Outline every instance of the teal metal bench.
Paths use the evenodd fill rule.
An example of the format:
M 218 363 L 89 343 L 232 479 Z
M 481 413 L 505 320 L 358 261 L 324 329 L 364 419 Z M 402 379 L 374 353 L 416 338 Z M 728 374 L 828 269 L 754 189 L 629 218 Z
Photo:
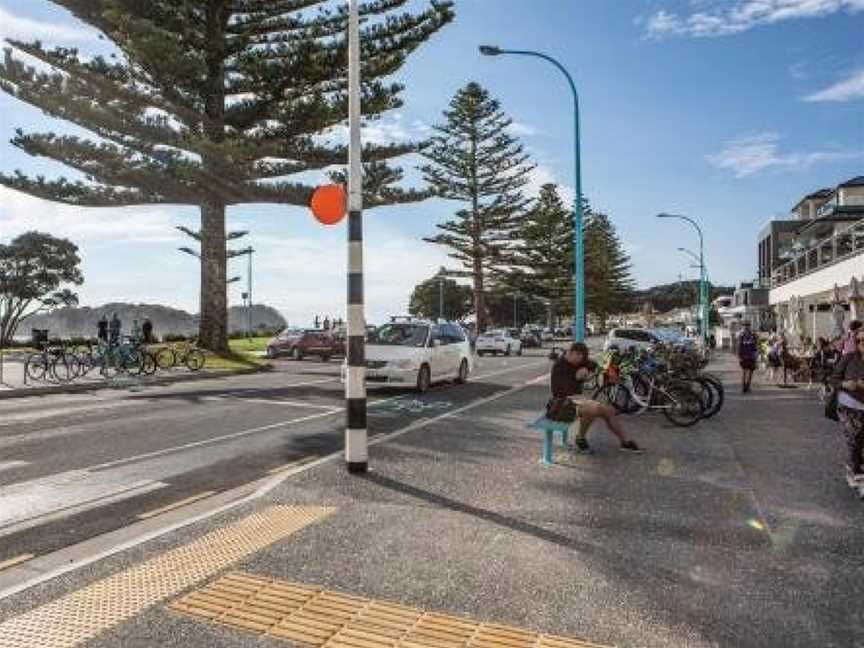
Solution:
M 540 462 L 545 465 L 550 465 L 554 464 L 553 455 L 555 431 L 561 434 L 561 446 L 566 446 L 568 442 L 568 434 L 571 423 L 553 421 L 545 416 L 542 416 L 528 425 L 528 428 L 540 431 L 544 433 L 542 450 Z

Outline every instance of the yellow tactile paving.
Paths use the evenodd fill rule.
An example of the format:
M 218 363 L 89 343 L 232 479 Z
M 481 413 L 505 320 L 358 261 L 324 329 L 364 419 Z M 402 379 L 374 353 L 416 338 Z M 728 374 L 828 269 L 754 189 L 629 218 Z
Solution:
M 4 648 L 69 648 L 79 645 L 111 627 L 133 617 L 148 608 L 219 572 L 239 560 L 331 514 L 335 508 L 274 506 L 220 529 L 215 530 L 188 544 L 166 552 L 143 563 L 95 582 L 90 585 L 0 624 L 0 644 Z M 210 607 L 222 614 L 226 607 L 244 602 L 243 579 L 235 579 L 233 587 L 209 589 L 201 598 L 201 615 Z M 242 610 L 238 613 L 254 620 L 255 610 Z
M 314 648 L 603 648 L 598 645 L 570 638 L 537 633 L 522 629 L 449 616 L 403 606 L 241 573 L 232 573 L 224 576 L 200 590 L 191 593 L 172 603 L 170 607 L 176 611 L 257 634 L 264 634 Z

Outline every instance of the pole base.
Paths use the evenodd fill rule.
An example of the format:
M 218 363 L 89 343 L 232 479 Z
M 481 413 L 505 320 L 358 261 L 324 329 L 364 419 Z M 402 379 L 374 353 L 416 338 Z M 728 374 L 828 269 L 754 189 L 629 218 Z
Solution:
M 368 469 L 368 462 L 352 462 L 348 461 L 350 462 L 346 462 L 347 469 L 350 474 L 363 474 L 367 473 Z

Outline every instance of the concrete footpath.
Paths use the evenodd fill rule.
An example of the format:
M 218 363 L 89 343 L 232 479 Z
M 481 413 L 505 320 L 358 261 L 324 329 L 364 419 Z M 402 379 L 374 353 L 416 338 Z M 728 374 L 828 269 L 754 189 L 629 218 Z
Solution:
M 594 455 L 572 457 L 562 452 L 555 467 L 539 466 L 540 435 L 524 428 L 544 404 L 548 387 L 535 369 L 519 386 L 472 405 L 413 423 L 409 429 L 375 440 L 368 476 L 348 476 L 338 458 L 303 467 L 267 494 L 239 508 L 120 553 L 0 602 L 0 646 L 208 646 L 286 646 L 288 641 L 343 647 L 411 646 L 513 648 L 532 645 L 559 648 L 578 645 L 565 637 L 618 646 L 864 646 L 864 541 L 864 503 L 854 499 L 841 479 L 841 447 L 835 428 L 823 419 L 813 392 L 762 387 L 744 397 L 730 385 L 725 409 L 714 419 L 687 430 L 671 428 L 659 414 L 625 420 L 635 439 L 649 451 L 640 456 L 622 454 L 604 430 L 593 430 Z M 721 358 L 716 370 L 731 380 L 735 375 L 730 358 Z

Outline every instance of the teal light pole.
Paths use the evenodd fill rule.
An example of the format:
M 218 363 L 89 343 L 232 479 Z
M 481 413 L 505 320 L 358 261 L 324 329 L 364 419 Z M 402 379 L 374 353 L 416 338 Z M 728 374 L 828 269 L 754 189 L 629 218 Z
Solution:
M 707 340 L 708 336 L 708 312 L 705 265 L 704 260 L 704 238 L 701 228 L 696 221 L 689 217 L 682 215 L 662 213 L 657 215 L 657 218 L 668 218 L 686 221 L 694 227 L 698 233 L 700 242 L 698 260 L 700 268 L 700 334 L 703 340 Z
M 691 267 L 700 269 L 700 272 L 704 273 L 705 292 L 710 295 L 710 290 L 711 282 L 707 267 L 705 267 L 697 254 L 691 250 L 679 246 L 678 251 L 686 254 L 692 258 L 695 262 Z M 702 297 L 702 286 L 700 282 L 700 304 Z M 704 275 L 700 274 L 700 278 Z M 704 313 L 702 313 L 703 317 Z
M 581 183 L 580 132 L 580 117 L 578 92 L 573 78 L 564 66 L 551 56 L 535 51 L 502 49 L 495 46 L 484 45 L 479 47 L 480 53 L 486 56 L 513 55 L 530 56 L 540 58 L 554 65 L 566 78 L 572 91 L 574 101 L 575 153 L 574 159 L 575 169 L 575 203 L 573 216 L 574 224 L 574 262 L 575 280 L 574 303 L 574 324 L 573 329 L 574 341 L 584 342 L 585 332 L 585 322 L 584 247 L 582 225 L 583 217 Z

